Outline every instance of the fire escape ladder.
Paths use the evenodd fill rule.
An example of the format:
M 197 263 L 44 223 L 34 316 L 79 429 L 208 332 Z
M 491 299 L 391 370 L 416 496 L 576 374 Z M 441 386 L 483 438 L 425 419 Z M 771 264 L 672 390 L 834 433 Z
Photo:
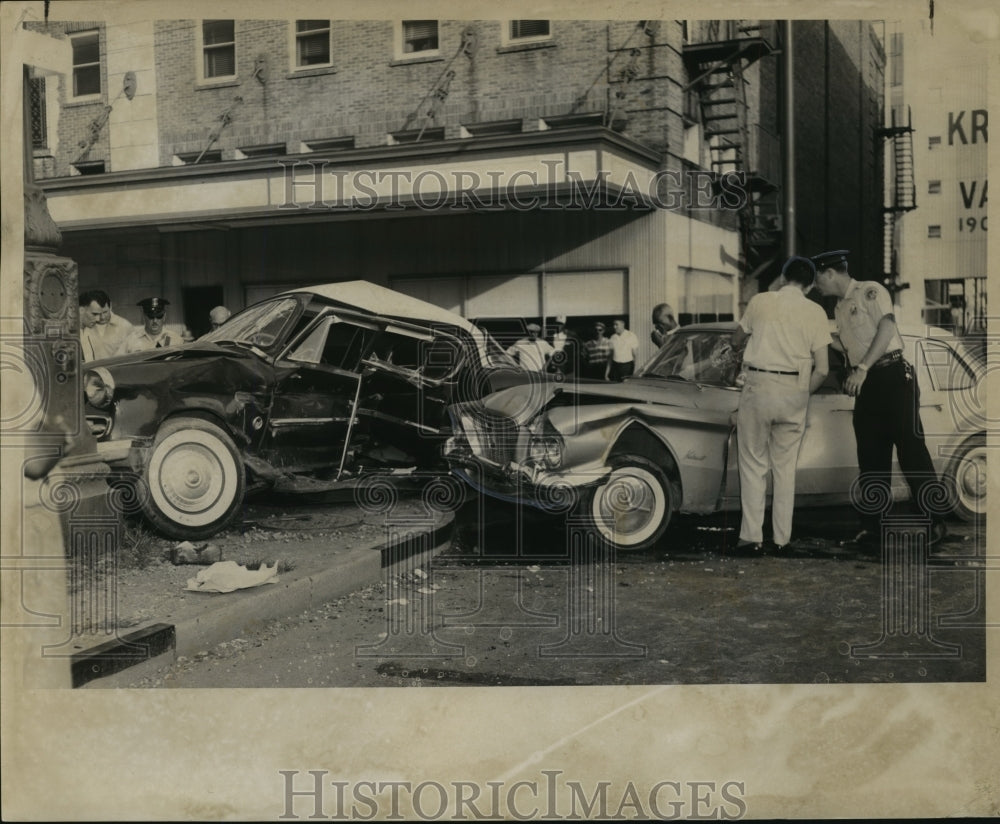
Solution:
M 917 208 L 913 145 L 912 113 L 908 106 L 906 125 L 896 123 L 896 111 L 892 111 L 891 126 L 878 130 L 877 135 L 881 140 L 890 142 L 892 149 L 893 177 L 891 203 L 883 207 L 883 282 L 895 301 L 897 293 L 909 287 L 909 283 L 899 283 L 896 225 L 900 215 Z
M 709 25 L 701 31 L 701 38 L 685 44 L 684 55 L 691 79 L 684 91 L 697 93 L 697 110 L 707 147 L 710 170 L 718 177 L 735 173 L 742 176 L 742 187 L 746 196 L 743 207 L 739 211 L 740 232 L 744 240 L 744 255 L 749 268 L 756 266 L 761 258 L 771 255 L 780 235 L 781 218 L 776 197 L 777 185 L 760 174 L 756 165 L 760 161 L 751 154 L 749 108 L 745 70 L 756 61 L 775 52 L 776 30 L 772 23 L 756 24 L 747 21 L 746 25 Z
M 744 150 L 747 143 L 747 107 L 745 82 L 741 58 L 734 55 L 734 61 L 724 63 L 709 73 L 700 95 L 700 109 L 704 135 L 708 143 L 711 170 L 720 173 L 746 171 Z

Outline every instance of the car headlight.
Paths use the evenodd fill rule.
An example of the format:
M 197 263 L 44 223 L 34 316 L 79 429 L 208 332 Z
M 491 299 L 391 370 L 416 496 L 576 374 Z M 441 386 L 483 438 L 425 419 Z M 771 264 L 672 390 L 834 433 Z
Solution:
M 529 461 L 537 465 L 543 465 L 549 469 L 557 469 L 562 465 L 563 457 L 563 444 L 561 436 L 550 434 L 535 435 L 530 438 L 528 446 Z
M 86 372 L 84 376 L 84 390 L 87 400 L 93 407 L 103 409 L 108 408 L 111 404 L 113 398 L 115 387 L 114 381 L 109 371 L 102 367 L 97 367 Z

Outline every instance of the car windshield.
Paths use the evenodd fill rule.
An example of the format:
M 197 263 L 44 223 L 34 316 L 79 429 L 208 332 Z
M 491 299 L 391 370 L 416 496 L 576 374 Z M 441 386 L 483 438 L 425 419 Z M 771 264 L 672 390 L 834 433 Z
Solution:
M 283 330 L 299 306 L 299 301 L 295 298 L 282 298 L 252 306 L 235 315 L 218 328 L 203 336 L 198 340 L 216 343 L 233 342 L 266 350 L 278 341 Z
M 486 365 L 492 366 L 517 367 L 517 363 L 498 343 L 486 330 L 481 330 L 485 338 L 485 344 Z
M 711 384 L 731 387 L 735 385 L 740 365 L 739 358 L 730 345 L 731 332 L 725 329 L 705 330 L 681 330 L 668 336 L 666 343 L 640 371 L 638 376 L 668 379 L 673 378 L 703 384 Z

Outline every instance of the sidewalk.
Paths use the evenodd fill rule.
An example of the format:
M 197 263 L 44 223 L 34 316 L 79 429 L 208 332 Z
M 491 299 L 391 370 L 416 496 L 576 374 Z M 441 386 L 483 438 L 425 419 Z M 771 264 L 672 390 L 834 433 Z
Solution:
M 74 645 L 80 648 L 71 659 L 73 686 L 94 688 L 123 687 L 143 673 L 258 630 L 266 623 L 336 599 L 391 574 L 421 564 L 450 544 L 454 513 L 428 512 L 419 499 L 401 498 L 393 508 L 392 519 L 364 513 L 348 502 L 281 510 L 245 519 L 241 527 L 210 540 L 222 549 L 222 558 L 246 565 L 252 561 L 281 562 L 277 582 L 226 593 L 192 592 L 185 585 L 206 566 L 173 564 L 163 559 L 145 568 L 118 570 L 109 611 L 114 617 L 115 629 L 77 636 Z M 74 611 L 100 612 L 92 605 L 82 606 L 80 593 L 74 594 Z M 159 554 L 177 542 L 157 541 Z

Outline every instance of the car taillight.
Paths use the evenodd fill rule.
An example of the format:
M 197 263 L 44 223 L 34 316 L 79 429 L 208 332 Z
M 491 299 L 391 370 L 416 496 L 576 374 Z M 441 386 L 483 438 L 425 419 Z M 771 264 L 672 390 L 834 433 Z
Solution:
M 86 372 L 84 376 L 84 390 L 87 400 L 93 407 L 101 409 L 108 408 L 111 404 L 113 398 L 115 386 L 113 379 L 109 371 L 102 367 L 97 367 Z

